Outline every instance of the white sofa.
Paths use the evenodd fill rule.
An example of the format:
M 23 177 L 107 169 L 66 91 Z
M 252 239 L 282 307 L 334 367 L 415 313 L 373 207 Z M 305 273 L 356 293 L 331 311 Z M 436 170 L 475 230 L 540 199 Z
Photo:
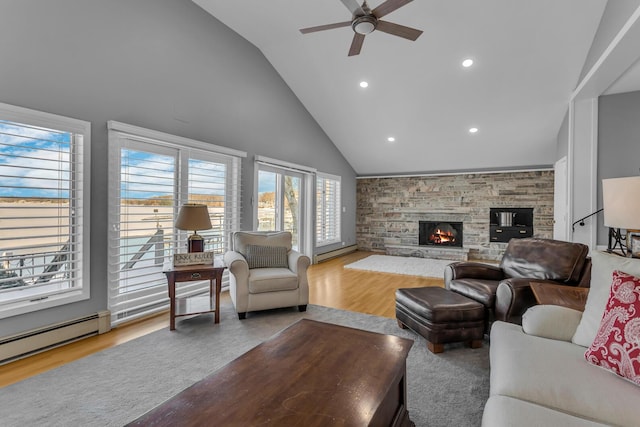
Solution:
M 490 395 L 483 414 L 482 425 L 488 427 L 511 426 L 587 426 L 613 425 L 620 426 L 640 426 L 640 387 L 609 371 L 588 363 L 583 355 L 595 336 L 594 322 L 596 329 L 603 314 L 610 284 L 606 279 L 615 268 L 640 277 L 640 260 L 617 259 L 610 255 L 594 254 L 591 287 L 585 313 L 556 306 L 534 306 L 525 313 L 522 326 L 501 322 L 494 322 L 491 333 L 490 360 L 491 364 Z

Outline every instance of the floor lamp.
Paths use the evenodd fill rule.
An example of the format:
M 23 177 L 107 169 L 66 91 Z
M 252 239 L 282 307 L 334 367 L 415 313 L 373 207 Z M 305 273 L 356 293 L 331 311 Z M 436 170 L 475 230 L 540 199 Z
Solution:
M 632 251 L 630 237 L 629 233 L 640 230 L 640 177 L 626 177 L 622 178 L 603 179 L 602 183 L 603 193 L 604 219 L 604 225 L 610 228 L 610 237 L 615 237 L 615 243 L 613 249 L 619 244 L 623 255 L 631 255 Z M 628 232 L 626 238 L 622 236 L 619 229 L 624 229 Z M 617 229 L 612 236 L 611 229 Z M 622 242 L 626 240 L 626 253 L 624 243 Z

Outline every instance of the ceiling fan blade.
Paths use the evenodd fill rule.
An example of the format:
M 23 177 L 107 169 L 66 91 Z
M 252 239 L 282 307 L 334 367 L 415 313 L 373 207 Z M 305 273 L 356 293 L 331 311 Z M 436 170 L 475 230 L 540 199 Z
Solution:
M 377 30 L 396 36 L 404 38 L 409 40 L 414 41 L 423 33 L 423 31 L 393 23 L 388 22 L 384 21 L 378 21 L 376 28 Z
M 365 15 L 365 13 L 360 5 L 357 0 L 340 0 L 351 13 L 355 16 Z
M 359 54 L 361 50 L 365 36 L 361 34 L 355 32 L 354 36 L 348 55 L 349 56 L 354 56 Z
M 372 13 L 375 17 L 379 19 L 388 14 L 409 3 L 414 0 L 388 0 L 374 9 Z
M 303 34 L 311 33 L 320 31 L 329 30 L 337 28 L 346 27 L 351 25 L 351 21 L 347 21 L 345 22 L 337 23 L 318 26 L 301 29 L 299 31 Z

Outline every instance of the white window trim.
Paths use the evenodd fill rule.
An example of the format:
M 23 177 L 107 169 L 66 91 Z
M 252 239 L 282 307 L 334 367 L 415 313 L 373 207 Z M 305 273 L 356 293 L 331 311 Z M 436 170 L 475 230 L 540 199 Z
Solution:
M 316 175 L 317 177 L 330 180 L 337 181 L 340 188 L 340 200 L 338 200 L 339 205 L 338 210 L 338 222 L 339 220 L 338 229 L 338 234 L 337 238 L 329 240 L 318 240 L 317 231 L 316 234 L 316 243 L 317 247 L 322 247 L 342 242 L 342 217 L 341 219 L 342 212 L 342 189 L 341 176 L 333 175 L 321 172 L 317 172 Z M 316 213 L 317 211 L 317 205 L 316 207 Z M 318 218 L 315 219 L 318 221 Z M 317 185 L 316 190 L 317 192 Z
M 50 295 L 45 299 L 40 300 L 18 301 L 0 306 L 0 319 L 42 310 L 89 299 L 90 295 L 90 193 L 91 126 L 90 122 L 2 103 L 0 103 L 0 117 L 4 120 L 36 126 L 54 129 L 75 134 L 82 134 L 83 138 L 82 147 L 82 166 L 81 177 L 76 184 L 82 188 L 83 199 L 79 199 L 82 211 L 82 230 L 79 241 L 81 257 L 79 261 L 81 273 L 80 284 L 77 289 L 63 291 L 59 293 Z
M 314 176 L 317 170 L 314 168 L 280 160 L 258 155 L 254 156 L 254 184 L 253 201 L 254 229 L 258 229 L 258 220 L 257 216 L 258 202 L 259 195 L 258 194 L 258 176 L 261 164 L 266 167 L 261 170 L 276 171 L 280 173 L 284 171 L 289 171 L 303 175 L 303 180 L 301 190 L 303 194 L 301 201 L 303 202 L 303 207 L 300 220 L 300 229 L 302 244 L 298 251 L 312 258 L 314 252 L 315 236 L 315 181 Z
M 108 121 L 107 125 L 109 132 L 109 144 L 110 150 L 118 150 L 110 153 L 109 200 L 113 200 L 119 189 L 119 179 L 114 179 L 111 175 L 115 169 L 120 170 L 120 154 L 121 140 L 130 140 L 133 144 L 141 143 L 140 149 L 144 151 L 144 144 L 149 144 L 160 150 L 191 151 L 194 155 L 190 158 L 198 158 L 208 161 L 216 161 L 209 156 L 235 157 L 239 159 L 247 157 L 245 152 L 153 130 L 114 121 Z M 238 190 L 235 186 L 240 178 L 240 162 L 228 162 L 229 174 L 226 190 L 227 194 L 234 194 L 232 198 L 234 205 L 231 209 L 236 209 L 236 215 L 232 218 L 230 214 L 225 215 L 227 228 L 232 231 L 239 230 L 240 222 L 240 199 L 239 194 L 235 194 Z M 178 172 L 179 177 L 176 184 L 180 189 L 177 193 L 183 198 L 187 193 L 188 180 L 185 175 L 186 170 L 182 170 L 179 165 Z M 157 310 L 157 306 L 150 311 L 131 315 L 120 319 L 112 315 L 112 325 L 135 319 Z M 192 282 L 186 291 L 198 293 L 201 288 L 208 288 L 208 282 Z M 112 205 L 109 211 L 109 223 L 113 226 L 113 218 L 119 217 L 119 207 Z M 112 270 L 108 270 L 108 282 L 110 287 L 117 278 Z M 222 285 L 223 289 L 228 288 L 228 272 L 225 271 Z M 147 295 L 142 295 L 142 298 L 152 296 L 158 292 L 154 287 Z M 154 307 L 159 304 L 155 296 L 152 303 Z M 110 289 L 109 294 L 109 304 L 113 303 Z M 177 200 L 178 206 L 187 200 Z M 180 154 L 175 158 L 180 164 Z M 109 240 L 110 245 L 112 237 L 110 233 Z M 166 297 L 166 304 L 168 307 L 168 297 Z M 164 289 L 162 293 L 166 296 Z

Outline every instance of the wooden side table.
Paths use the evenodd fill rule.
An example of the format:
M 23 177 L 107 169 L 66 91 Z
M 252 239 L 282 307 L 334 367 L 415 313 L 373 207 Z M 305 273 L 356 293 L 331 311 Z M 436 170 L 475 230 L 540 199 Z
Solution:
M 580 311 L 584 311 L 585 306 L 589 290 L 589 288 L 549 284 L 550 283 L 531 282 L 530 285 L 534 295 L 538 304 L 557 305 L 566 307 Z
M 170 330 L 175 330 L 175 318 L 181 316 L 193 315 L 205 313 L 214 312 L 214 323 L 219 323 L 220 299 L 222 276 L 225 267 L 213 265 L 193 265 L 187 266 L 172 267 L 163 271 L 167 278 L 170 303 Z M 176 298 L 176 282 L 202 281 L 203 280 L 209 280 L 210 284 L 209 295 L 196 295 L 188 297 Z

